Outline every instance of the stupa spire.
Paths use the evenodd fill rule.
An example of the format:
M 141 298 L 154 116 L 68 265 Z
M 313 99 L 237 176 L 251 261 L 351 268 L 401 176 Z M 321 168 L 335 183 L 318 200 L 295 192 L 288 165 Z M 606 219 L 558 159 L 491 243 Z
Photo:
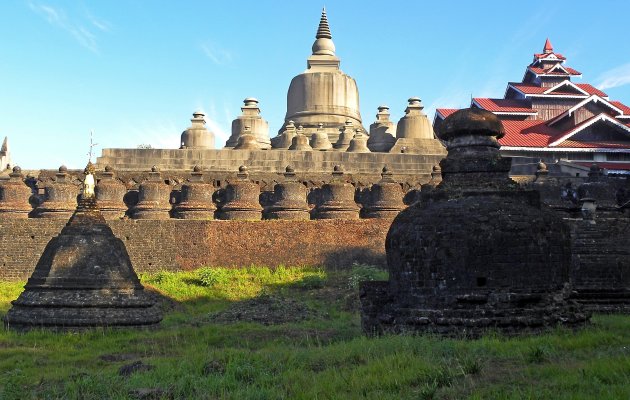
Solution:
M 552 53 L 553 53 L 553 47 L 549 39 L 550 38 L 547 38 L 543 49 L 543 53 L 547 54 Z
M 328 22 L 325 7 L 322 9 L 322 13 L 316 36 L 316 39 L 324 38 L 328 39 L 332 39 L 330 28 Z
M 335 56 L 335 46 L 333 42 L 325 8 L 323 8 L 318 28 L 316 35 L 316 39 L 312 47 L 312 54 L 315 55 Z
M 0 152 L 4 153 L 8 152 L 8 137 L 5 136 L 5 137 L 2 144 L 0 148 Z

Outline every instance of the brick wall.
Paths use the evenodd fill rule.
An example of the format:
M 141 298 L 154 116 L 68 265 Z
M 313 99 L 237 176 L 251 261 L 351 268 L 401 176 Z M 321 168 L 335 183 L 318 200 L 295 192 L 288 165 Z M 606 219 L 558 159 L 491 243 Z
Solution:
M 572 279 L 575 288 L 579 290 L 616 290 L 623 289 L 628 290 L 630 286 L 630 218 L 624 217 L 617 218 L 597 218 L 593 221 L 586 221 L 579 219 L 566 219 L 571 228 L 572 244 Z
M 186 270 L 206 266 L 245 266 L 253 264 L 272 266 L 281 265 L 323 265 L 335 268 L 349 266 L 354 261 L 385 266 L 385 256 L 384 241 L 392 220 L 371 219 L 367 220 L 328 220 L 294 221 L 268 220 L 262 221 L 128 220 L 109 221 L 115 235 L 125 242 L 136 272 L 166 270 Z M 23 280 L 29 277 L 48 241 L 60 232 L 66 221 L 41 219 L 0 220 L 0 280 Z

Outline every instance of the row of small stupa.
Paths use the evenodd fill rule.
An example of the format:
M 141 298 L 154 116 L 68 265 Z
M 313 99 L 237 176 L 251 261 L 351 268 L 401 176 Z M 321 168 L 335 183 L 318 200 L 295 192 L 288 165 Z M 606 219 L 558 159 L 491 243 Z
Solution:
M 210 183 L 204 181 L 204 171 L 197 165 L 187 181 L 183 183 L 179 192 L 179 201 L 174 201 L 173 188 L 164 182 L 157 167 L 153 167 L 146 180 L 141 183 L 138 191 L 129 192 L 123 183 L 115 178 L 114 173 L 110 167 L 105 167 L 95 188 L 95 198 L 102 213 L 106 219 L 119 219 L 127 215 L 135 219 L 214 219 L 234 220 L 287 219 L 333 219 L 392 218 L 405 207 L 403 199 L 406 195 L 400 184 L 395 181 L 392 173 L 387 167 L 383 167 L 382 179 L 371 186 L 364 204 L 360 206 L 355 200 L 355 187 L 345 179 L 342 166 L 334 166 L 331 181 L 314 190 L 315 208 L 311 207 L 307 201 L 308 191 L 305 185 L 297 181 L 295 171 L 291 166 L 287 166 L 283 181 L 275 185 L 272 204 L 262 207 L 260 201 L 261 190 L 259 185 L 249 179 L 249 174 L 245 166 L 240 166 L 236 179 L 228 184 L 222 194 Z M 55 180 L 45 185 L 43 201 L 33 209 L 31 189 L 24 183 L 20 168 L 15 166 L 8 181 L 0 184 L 0 219 L 26 217 L 68 219 L 75 210 L 77 202 L 77 187 L 69 178 L 66 167 L 60 167 Z M 432 185 L 439 181 L 439 171 L 434 171 Z M 137 193 L 137 199 L 131 198 Z
M 581 326 L 589 320 L 590 314 L 573 296 L 571 273 L 580 273 L 571 266 L 571 234 L 561 217 L 542 204 L 539 192 L 521 188 L 508 177 L 512 159 L 500 156 L 498 140 L 504 135 L 502 124 L 492 113 L 477 109 L 465 109 L 448 116 L 441 128 L 440 138 L 448 143 L 448 156 L 440 163 L 443 180 L 403 211 L 383 208 L 377 209 L 395 216 L 385 242 L 389 272 L 389 281 L 363 282 L 360 287 L 362 327 L 367 334 L 383 332 L 431 332 L 449 335 L 477 336 L 491 329 L 511 334 L 542 331 L 558 325 Z M 24 329 L 47 327 L 55 329 L 80 329 L 97 326 L 147 327 L 157 324 L 162 318 L 155 299 L 145 293 L 132 267 L 123 242 L 115 237 L 99 209 L 93 169 L 88 166 L 78 207 L 60 234 L 49 242 L 23 292 L 4 319 L 9 328 Z M 319 215 L 355 215 L 354 188 L 342 180 L 343 171 L 335 167 L 335 179 L 324 188 L 323 203 L 319 206 Z M 260 209 L 249 208 L 259 192 L 258 186 L 247 179 L 247 170 L 241 167 L 238 181 L 228 186 L 228 198 L 234 201 L 224 212 L 236 213 L 247 219 L 260 215 Z M 304 186 L 293 180 L 293 171 L 288 167 L 286 183 L 276 185 L 277 202 L 269 213 L 305 213 Z M 395 193 L 401 189 L 384 171 L 380 189 Z M 617 293 L 615 299 L 627 305 L 626 290 Z M 184 204 L 196 190 L 194 184 L 183 194 Z M 195 211 L 195 202 L 189 202 L 187 212 Z M 390 198 L 377 192 L 375 196 L 386 201 Z M 147 191 L 160 191 L 156 186 L 150 186 Z
M 405 114 L 396 125 L 390 119 L 389 106 L 379 106 L 375 121 L 370 126 L 368 136 L 361 125 L 357 125 L 356 121 L 348 118 L 338 132 L 335 139 L 331 140 L 330 128 L 322 122 L 318 123 L 313 132 L 308 132 L 302 124 L 297 126 L 293 120 L 289 120 L 278 135 L 270 139 L 268 123 L 262 118 L 258 100 L 254 98 L 245 98 L 242 114 L 232 122 L 231 135 L 225 144 L 225 148 L 239 150 L 266 150 L 270 149 L 308 151 L 343 151 L 360 153 L 377 152 L 400 152 L 417 147 L 417 140 L 433 139 L 433 131 L 426 115 L 423 111 L 423 105 L 418 97 L 409 98 Z M 180 149 L 214 149 L 215 135 L 206 128 L 205 114 L 200 110 L 192 114 L 191 126 L 182 133 Z

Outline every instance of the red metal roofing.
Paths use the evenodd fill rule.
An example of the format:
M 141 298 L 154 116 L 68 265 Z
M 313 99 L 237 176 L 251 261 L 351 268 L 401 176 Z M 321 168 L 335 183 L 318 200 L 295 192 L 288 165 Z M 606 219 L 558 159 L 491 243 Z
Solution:
M 543 93 L 551 88 L 548 87 L 543 87 L 535 85 L 523 83 L 513 82 L 509 82 L 509 84 L 522 92 L 526 94 L 545 94 Z M 586 92 L 590 95 L 594 94 L 602 97 L 608 97 L 608 95 L 589 84 L 574 84 L 578 87 Z M 576 95 L 575 93 L 561 90 L 564 88 L 560 88 L 553 90 L 551 94 L 557 94 Z M 553 87 L 556 87 L 563 84 L 561 83 Z
M 570 139 L 562 142 L 554 147 L 561 148 L 604 148 L 619 149 L 628 148 L 628 143 L 608 142 L 593 142 L 575 141 Z
M 566 72 L 565 72 L 561 70 L 557 70 L 551 71 L 553 67 L 548 68 L 544 69 L 540 67 L 536 67 L 530 66 L 529 69 L 533 72 L 539 75 L 557 75 L 561 76 L 572 75 L 581 75 L 581 72 L 569 67 L 563 67 L 568 71 Z
M 559 131 L 546 125 L 546 121 L 536 120 L 515 121 L 511 120 L 503 120 L 502 122 L 505 132 L 505 136 L 498 141 L 502 146 L 519 147 L 545 147 L 561 134 Z
M 591 95 L 597 95 L 601 97 L 608 97 L 608 95 L 604 92 L 600 90 L 589 84 L 584 83 L 582 84 L 577 84 L 575 85 L 579 87 L 587 92 Z
M 439 108 L 435 111 L 439 114 L 444 118 L 448 117 L 449 116 L 455 112 L 460 110 L 458 109 L 443 108 Z
M 630 107 L 627 106 L 619 101 L 610 101 L 611 104 L 622 110 L 624 115 L 630 115 Z
M 536 110 L 531 109 L 531 104 L 528 100 L 508 99 L 477 98 L 472 99 L 484 109 L 493 112 L 503 112 L 526 113 L 536 113 Z
M 541 94 L 545 91 L 549 89 L 548 87 L 543 87 L 535 85 L 517 82 L 509 82 L 509 86 L 510 85 L 517 89 L 526 94 Z
M 551 54 L 555 55 L 557 59 L 564 60 L 566 60 L 566 57 L 559 53 L 555 53 L 554 52 L 550 53 L 535 53 L 534 56 L 537 59 L 543 59 L 551 55 Z

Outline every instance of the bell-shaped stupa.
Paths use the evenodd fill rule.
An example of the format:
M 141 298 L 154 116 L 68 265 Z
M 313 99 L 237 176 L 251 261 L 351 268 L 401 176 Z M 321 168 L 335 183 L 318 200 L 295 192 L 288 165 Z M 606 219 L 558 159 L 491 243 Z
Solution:
M 147 294 L 134 271 L 124 243 L 114 235 L 98 208 L 94 191 L 94 169 L 90 162 L 85 170 L 86 176 L 78 206 L 69 221 L 59 234 L 48 243 L 32 274 L 19 297 L 14 301 L 4 320 L 8 329 L 23 330 L 46 328 L 56 330 L 78 330 L 97 327 L 153 327 L 161 321 L 162 315 L 155 298 Z
M 191 120 L 191 126 L 181 134 L 180 147 L 182 149 L 213 149 L 215 140 L 214 133 L 210 131 L 206 128 L 205 114 L 201 111 L 195 111 Z
M 312 47 L 312 54 L 307 61 L 307 70 L 292 79 L 287 96 L 287 110 L 284 123 L 278 133 L 283 133 L 291 120 L 296 126 L 303 125 L 306 136 L 310 136 L 317 131 L 319 124 L 322 123 L 331 143 L 336 143 L 339 136 L 339 129 L 343 127 L 346 120 L 350 119 L 355 127 L 363 127 L 359 107 L 359 95 L 355 80 L 340 70 L 340 60 L 335 53 L 335 49 L 325 9 L 323 9 L 321 18 L 314 43 Z

